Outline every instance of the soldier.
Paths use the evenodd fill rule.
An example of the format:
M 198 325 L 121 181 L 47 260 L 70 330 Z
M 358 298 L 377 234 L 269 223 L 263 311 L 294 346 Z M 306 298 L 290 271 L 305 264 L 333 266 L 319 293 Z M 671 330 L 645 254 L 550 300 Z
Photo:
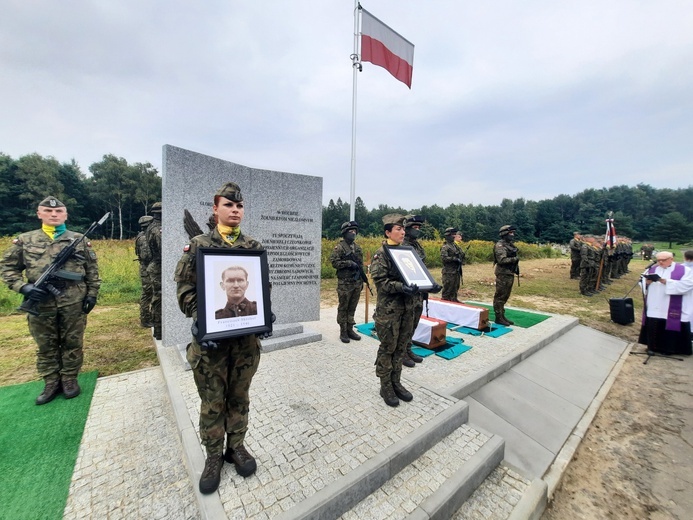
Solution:
M 10 288 L 30 298 L 39 300 L 38 315 L 28 314 L 29 330 L 37 344 L 37 373 L 45 380 L 45 388 L 35 401 L 38 406 L 51 401 L 62 391 L 66 399 L 75 398 L 80 392 L 77 377 L 83 363 L 83 339 L 86 323 L 86 316 L 95 306 L 101 282 L 98 271 L 97 258 L 88 240 L 81 241 L 76 252 L 63 267 L 63 276 L 51 284 L 61 292 L 58 296 L 34 287 L 34 283 L 62 250 L 82 236 L 78 233 L 67 230 L 65 225 L 68 215 L 65 205 L 56 198 L 49 196 L 38 204 L 37 216 L 42 223 L 41 229 L 21 234 L 13 241 L 13 245 L 6 251 L 0 265 L 0 272 L 4 281 Z
M 453 227 L 447 227 L 444 233 L 445 242 L 442 246 L 440 252 L 441 260 L 443 265 L 442 270 L 442 282 L 443 286 L 442 293 L 442 299 L 455 302 L 459 302 L 457 295 L 461 281 L 462 265 L 465 254 L 455 243 L 455 237 L 458 233 L 458 229 Z
M 495 323 L 502 325 L 512 325 L 515 323 L 505 318 L 505 305 L 511 293 L 514 281 L 515 274 L 519 274 L 519 266 L 518 249 L 514 244 L 515 227 L 510 225 L 504 225 L 499 229 L 500 240 L 494 245 L 494 259 L 496 282 L 496 288 L 494 296 L 493 305 L 495 316 Z
M 157 202 L 152 205 L 151 211 L 153 219 L 147 228 L 146 233 L 146 238 L 151 254 L 151 260 L 147 266 L 147 270 L 152 288 L 151 314 L 153 325 L 153 336 L 158 340 L 162 339 L 161 313 L 162 283 L 161 285 L 162 243 L 161 235 L 162 231 L 161 223 L 162 213 L 162 206 L 161 202 Z
M 652 254 L 654 250 L 654 246 L 651 244 L 646 243 L 641 246 L 641 252 L 643 259 L 643 260 L 650 261 L 652 258 Z
M 374 314 L 375 327 L 380 343 L 376 359 L 376 374 L 381 383 L 380 394 L 388 406 L 397 407 L 400 399 L 407 402 L 412 400 L 413 396 L 401 383 L 402 360 L 408 343 L 412 336 L 415 298 L 419 288 L 415 285 L 409 286 L 404 283 L 385 248 L 390 247 L 397 247 L 402 244 L 405 236 L 405 217 L 398 214 L 388 214 L 383 217 L 384 233 L 386 239 L 374 255 L 369 271 L 377 288 L 377 301 Z
M 581 253 L 580 253 L 582 245 L 580 238 L 580 235 L 578 231 L 573 231 L 573 237 L 569 243 L 569 247 L 571 256 L 570 279 L 580 279 L 580 269 Z
M 213 209 L 218 225 L 209 232 L 191 239 L 176 267 L 177 297 L 180 308 L 186 316 L 193 318 L 192 341 L 187 347 L 186 357 L 191 367 L 201 401 L 199 425 L 201 440 L 207 451 L 206 463 L 199 482 L 200 493 L 206 494 L 213 493 L 219 487 L 221 471 L 224 461 L 233 463 L 239 476 L 247 477 L 254 473 L 257 467 L 256 461 L 243 445 L 248 426 L 249 401 L 249 387 L 260 362 L 260 342 L 254 334 L 214 341 L 199 342 L 197 338 L 197 297 L 196 252 L 199 247 L 262 249 L 262 244 L 241 232 L 240 225 L 244 215 L 244 205 L 240 187 L 230 182 L 223 185 L 215 194 Z
M 146 229 L 154 218 L 151 216 L 142 216 L 138 222 L 141 226 L 141 230 L 138 234 L 135 240 L 135 252 L 139 266 L 139 274 L 141 282 L 140 309 L 140 322 L 142 327 L 147 328 L 153 327 L 153 319 L 151 313 L 151 306 L 153 290 L 152 284 L 147 270 L 149 262 L 151 262 L 152 256 L 146 237 Z
M 581 261 L 580 268 L 581 270 L 579 288 L 581 294 L 588 297 L 596 294 L 596 272 L 598 267 L 597 256 L 597 251 L 594 245 L 594 237 L 588 236 L 583 236 L 581 251 Z
M 337 272 L 338 283 L 337 290 L 339 304 L 337 316 L 337 322 L 340 327 L 340 340 L 344 343 L 349 343 L 351 339 L 359 341 L 361 336 L 352 329 L 355 324 L 354 314 L 359 301 L 363 285 L 361 275 L 363 267 L 363 253 L 361 248 L 355 241 L 359 228 L 357 221 L 350 221 L 342 223 L 341 230 L 342 238 L 334 248 L 330 256 L 330 262 Z

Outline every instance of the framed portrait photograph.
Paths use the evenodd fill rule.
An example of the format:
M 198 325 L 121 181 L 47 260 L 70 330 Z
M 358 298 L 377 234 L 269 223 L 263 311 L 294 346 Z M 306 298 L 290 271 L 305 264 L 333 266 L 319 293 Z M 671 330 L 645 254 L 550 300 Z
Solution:
M 236 248 L 198 248 L 197 253 L 197 271 L 198 341 L 216 340 L 272 331 L 269 275 L 267 251 Z
M 396 267 L 405 283 L 408 285 L 416 284 L 421 291 L 427 291 L 433 288 L 436 282 L 414 249 L 409 246 L 398 246 L 394 247 L 385 247 L 393 263 Z

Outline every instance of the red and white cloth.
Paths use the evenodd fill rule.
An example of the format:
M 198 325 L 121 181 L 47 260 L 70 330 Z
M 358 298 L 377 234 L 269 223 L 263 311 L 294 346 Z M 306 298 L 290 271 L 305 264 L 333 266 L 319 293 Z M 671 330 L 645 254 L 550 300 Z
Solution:
M 397 79 L 411 88 L 413 68 L 414 45 L 379 20 L 367 11 L 362 8 L 361 29 L 361 59 L 382 67 L 386 69 Z

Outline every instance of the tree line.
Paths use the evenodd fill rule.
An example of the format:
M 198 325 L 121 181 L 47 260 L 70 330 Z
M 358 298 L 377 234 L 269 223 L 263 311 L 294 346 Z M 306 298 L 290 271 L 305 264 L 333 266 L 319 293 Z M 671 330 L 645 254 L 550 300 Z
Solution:
M 516 226 L 518 239 L 528 243 L 568 243 L 574 231 L 598 235 L 605 232 L 605 217 L 612 211 L 617 234 L 641 241 L 654 240 L 683 243 L 693 238 L 693 186 L 683 189 L 656 189 L 644 183 L 632 187 L 624 185 L 598 189 L 587 189 L 573 196 L 563 194 L 551 199 L 536 201 L 503 199 L 500 205 L 451 204 L 444 208 L 436 204 L 413 208 L 391 207 L 383 204 L 369 210 L 359 197 L 355 202 L 355 217 L 361 226 L 360 233 L 365 236 L 382 237 L 382 216 L 389 213 L 420 214 L 426 218 L 421 238 L 439 240 L 447 227 L 456 227 L 462 231 L 465 240 L 496 240 L 500 226 L 507 224 Z M 74 160 L 62 163 L 50 156 L 44 157 L 36 153 L 14 159 L 0 152 L 0 236 L 11 236 L 27 230 L 27 223 L 35 220 L 36 205 L 47 195 L 54 195 L 67 205 L 69 216 L 68 226 L 74 229 L 83 229 L 109 211 L 113 214 L 101 232 L 106 238 L 122 239 L 134 237 L 139 231 L 138 218 L 149 213 L 150 206 L 161 199 L 162 182 L 158 171 L 149 163 L 128 163 L 126 159 L 109 154 L 89 166 L 87 175 Z M 350 205 L 340 199 L 332 200 L 322 210 L 323 238 L 334 239 L 340 237 L 340 225 L 349 219 Z
M 61 163 L 53 157 L 44 157 L 36 153 L 23 156 L 16 160 L 0 152 L 0 236 L 14 235 L 27 230 L 27 222 L 37 222 L 36 209 L 39 202 L 49 195 L 55 196 L 66 205 L 69 217 L 68 227 L 76 230 L 83 229 L 107 212 L 111 212 L 111 217 L 104 225 L 100 233 L 107 238 L 120 239 L 129 238 L 136 235 L 140 229 L 138 221 L 142 215 L 146 215 L 154 202 L 161 200 L 162 184 L 157 170 L 149 163 L 130 164 L 123 158 L 109 154 L 89 166 L 90 176 L 86 175 L 75 161 Z
M 382 216 L 389 213 L 420 214 L 427 220 L 422 229 L 422 238 L 440 240 L 446 227 L 456 227 L 462 231 L 464 240 L 481 240 L 494 241 L 498 239 L 498 230 L 502 225 L 511 224 L 517 227 L 516 239 L 529 243 L 567 243 L 575 230 L 585 234 L 603 235 L 606 230 L 606 219 L 611 211 L 617 234 L 641 241 L 661 241 L 684 243 L 693 237 L 693 186 L 683 189 L 657 189 L 645 184 L 639 184 L 632 188 L 624 185 L 598 189 L 587 189 L 573 196 L 563 195 L 536 202 L 520 198 L 515 200 L 505 199 L 498 205 L 451 204 L 444 208 L 438 205 L 411 208 L 391 207 L 383 204 L 369 211 L 358 197 L 355 202 L 355 218 L 360 226 L 360 233 L 367 236 L 382 236 Z M 341 224 L 349 219 L 350 204 L 339 199 L 335 202 L 332 198 L 322 212 L 323 238 L 333 239 L 339 237 Z

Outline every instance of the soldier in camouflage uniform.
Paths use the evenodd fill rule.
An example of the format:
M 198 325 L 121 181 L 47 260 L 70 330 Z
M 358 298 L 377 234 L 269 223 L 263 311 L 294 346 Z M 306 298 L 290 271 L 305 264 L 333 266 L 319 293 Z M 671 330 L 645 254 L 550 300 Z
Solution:
M 351 339 L 358 341 L 360 337 L 353 329 L 355 322 L 354 314 L 359 301 L 363 285 L 361 274 L 363 267 L 363 253 L 361 248 L 355 241 L 359 228 L 357 221 L 350 221 L 342 224 L 341 229 L 342 238 L 334 248 L 330 256 L 331 265 L 336 269 L 338 281 L 337 291 L 339 304 L 338 306 L 337 321 L 340 327 L 340 340 L 344 343 L 349 343 Z
M 572 238 L 569 243 L 569 247 L 571 256 L 570 279 L 580 279 L 581 246 L 582 248 L 581 238 L 579 232 L 575 231 Z
M 373 317 L 380 344 L 376 359 L 376 374 L 381 383 L 380 394 L 388 406 L 399 406 L 399 400 L 411 401 L 413 396 L 401 383 L 402 360 L 413 331 L 415 296 L 419 288 L 415 285 L 409 286 L 404 283 L 396 267 L 385 249 L 389 247 L 397 247 L 402 244 L 405 234 L 405 217 L 397 214 L 390 214 L 383 217 L 385 240 L 374 255 L 370 267 L 370 271 L 373 281 L 377 288 L 377 301 Z
M 581 250 L 580 279 L 579 288 L 581 294 L 588 297 L 596 294 L 596 273 L 598 269 L 597 250 L 594 244 L 594 237 L 588 236 L 583 236 Z
M 151 252 L 146 237 L 146 229 L 154 218 L 150 216 L 142 216 L 138 221 L 142 229 L 138 234 L 135 240 L 135 252 L 139 266 L 139 274 L 141 282 L 140 309 L 140 322 L 142 327 L 149 328 L 153 327 L 153 321 L 151 313 L 151 306 L 153 290 L 152 284 L 147 269 L 148 265 L 152 258 Z
M 162 284 L 161 280 L 162 258 L 162 229 L 161 225 L 162 211 L 162 204 L 158 202 L 153 204 L 151 210 L 153 219 L 147 228 L 146 233 L 146 238 L 151 254 L 151 260 L 147 266 L 147 270 L 152 287 L 151 314 L 153 325 L 153 336 L 158 340 L 162 339 L 162 324 L 161 312 Z
M 199 425 L 201 440 L 207 451 L 207 458 L 199 484 L 200 492 L 206 494 L 213 493 L 219 486 L 221 469 L 225 460 L 234 465 L 238 474 L 246 477 L 256 472 L 256 461 L 243 445 L 248 426 L 249 401 L 249 387 L 260 362 L 260 341 L 254 334 L 213 341 L 198 342 L 197 337 L 197 295 L 196 254 L 199 247 L 263 249 L 261 243 L 241 233 L 240 224 L 244 214 L 243 198 L 238 184 L 229 182 L 220 187 L 214 198 L 213 212 L 217 220 L 217 227 L 208 233 L 197 236 L 191 239 L 176 267 L 177 297 L 180 308 L 186 316 L 193 318 L 192 341 L 187 347 L 186 357 L 191 366 L 201 402 Z
M 509 298 L 512 290 L 515 274 L 519 273 L 518 268 L 519 261 L 518 254 L 518 249 L 514 244 L 514 233 L 516 229 L 514 226 L 505 225 L 500 228 L 499 233 L 501 239 L 494 245 L 494 259 L 496 282 L 496 288 L 493 301 L 493 305 L 495 316 L 495 323 L 502 325 L 512 325 L 515 323 L 505 318 L 505 304 Z
M 443 267 L 442 268 L 442 299 L 448 301 L 459 302 L 457 295 L 460 287 L 462 274 L 462 266 L 465 253 L 455 244 L 455 237 L 458 233 L 458 229 L 453 227 L 447 227 L 444 233 L 445 243 L 441 246 L 440 254 Z
M 97 258 L 88 240 L 81 241 L 75 253 L 62 268 L 63 275 L 51 284 L 62 293 L 57 296 L 34 287 L 34 283 L 62 250 L 82 236 L 78 233 L 67 230 L 65 224 L 68 215 L 64 204 L 51 195 L 39 203 L 37 214 L 42 223 L 42 228 L 19 235 L 4 255 L 0 267 L 0 272 L 4 282 L 12 289 L 28 297 L 39 300 L 38 315 L 28 314 L 28 328 L 37 344 L 37 373 L 45 380 L 45 388 L 35 401 L 37 405 L 48 403 L 62 391 L 67 399 L 76 397 L 80 392 L 77 377 L 83 362 L 83 339 L 86 323 L 86 316 L 95 306 L 101 282 L 98 271 Z

